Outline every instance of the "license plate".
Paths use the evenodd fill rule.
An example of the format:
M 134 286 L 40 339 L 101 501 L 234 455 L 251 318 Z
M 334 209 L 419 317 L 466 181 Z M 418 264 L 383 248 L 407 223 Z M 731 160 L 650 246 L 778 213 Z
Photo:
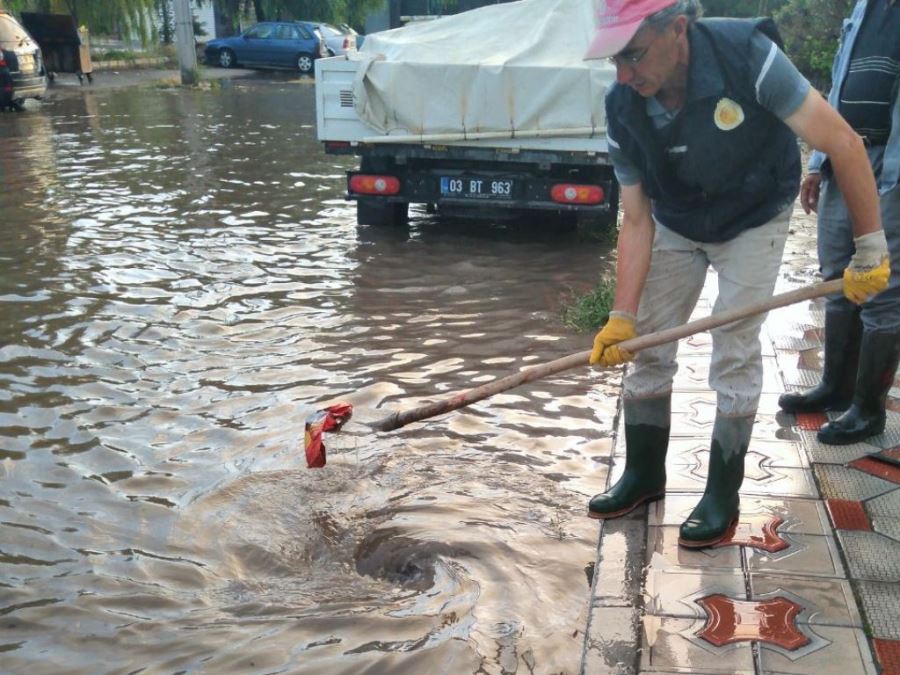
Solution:
M 439 179 L 441 196 L 474 199 L 512 199 L 516 182 L 512 179 L 470 176 L 444 176 Z
M 20 72 L 33 72 L 35 69 L 35 60 L 33 54 L 18 54 L 18 60 L 19 68 Z

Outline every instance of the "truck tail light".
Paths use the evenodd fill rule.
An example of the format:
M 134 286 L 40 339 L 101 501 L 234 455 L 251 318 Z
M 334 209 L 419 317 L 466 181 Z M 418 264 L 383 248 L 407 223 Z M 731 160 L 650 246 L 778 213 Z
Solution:
M 594 185 L 588 185 L 564 183 L 554 185 L 551 190 L 551 199 L 555 202 L 565 204 L 582 204 L 591 205 L 603 203 L 605 195 L 602 187 Z
M 5 59 L 2 55 L 1 53 L 0 56 L 0 67 L 8 67 L 7 61 Z
M 350 192 L 358 194 L 381 195 L 397 195 L 400 191 L 400 181 L 396 177 L 381 175 L 371 175 L 359 174 L 351 177 L 349 185 Z

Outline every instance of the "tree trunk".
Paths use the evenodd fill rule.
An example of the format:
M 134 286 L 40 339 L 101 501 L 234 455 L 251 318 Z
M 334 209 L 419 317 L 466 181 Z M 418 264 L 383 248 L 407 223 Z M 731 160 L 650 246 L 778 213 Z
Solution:
M 253 0 L 254 10 L 257 22 L 262 22 L 266 21 L 264 9 L 262 4 L 262 0 Z

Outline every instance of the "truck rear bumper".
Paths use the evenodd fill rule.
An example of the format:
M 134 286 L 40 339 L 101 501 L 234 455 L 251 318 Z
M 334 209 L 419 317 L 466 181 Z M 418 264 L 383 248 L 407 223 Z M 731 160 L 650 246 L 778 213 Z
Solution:
M 400 192 L 387 195 L 354 192 L 349 184 L 354 176 L 372 174 L 355 171 L 347 172 L 347 199 L 374 199 L 388 203 L 418 203 L 498 209 L 515 209 L 606 213 L 618 207 L 617 185 L 611 177 L 598 180 L 595 176 L 587 180 L 584 176 L 568 178 L 535 176 L 519 172 L 472 171 L 455 169 L 431 169 L 426 171 L 406 172 L 400 169 L 388 173 L 400 180 Z M 560 186 L 571 187 L 577 195 L 588 187 L 598 188 L 591 201 L 578 201 L 576 197 L 568 201 L 554 198 L 554 188 L 556 193 L 565 192 Z

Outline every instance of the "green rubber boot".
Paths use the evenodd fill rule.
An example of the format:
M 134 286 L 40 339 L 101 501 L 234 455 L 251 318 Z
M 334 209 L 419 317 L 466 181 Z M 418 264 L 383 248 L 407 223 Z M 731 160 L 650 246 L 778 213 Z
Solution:
M 821 443 L 832 445 L 845 445 L 859 442 L 884 432 L 886 421 L 886 399 L 894 381 L 900 359 L 900 332 L 890 331 L 866 331 L 863 335 L 863 340 L 853 403 L 843 415 L 821 427 L 816 436 Z
M 625 419 L 626 463 L 623 475 L 607 492 L 594 496 L 589 503 L 589 517 L 597 519 L 609 519 L 623 516 L 644 503 L 664 497 L 666 479 L 665 462 L 670 430 L 671 395 L 665 397 L 624 401 L 623 408 Z
M 801 393 L 785 393 L 778 400 L 779 405 L 786 413 L 808 413 L 847 409 L 851 405 L 857 373 L 862 327 L 859 309 L 855 306 L 847 308 L 843 307 L 826 310 L 825 321 L 824 353 L 822 378 L 818 385 Z
M 724 539 L 738 519 L 739 511 L 739 492 L 744 476 L 744 459 L 748 449 L 755 416 L 729 417 L 717 413 L 712 436 L 709 471 L 705 491 L 702 498 L 689 517 L 680 527 L 679 545 L 689 548 L 702 548 L 715 545 Z

